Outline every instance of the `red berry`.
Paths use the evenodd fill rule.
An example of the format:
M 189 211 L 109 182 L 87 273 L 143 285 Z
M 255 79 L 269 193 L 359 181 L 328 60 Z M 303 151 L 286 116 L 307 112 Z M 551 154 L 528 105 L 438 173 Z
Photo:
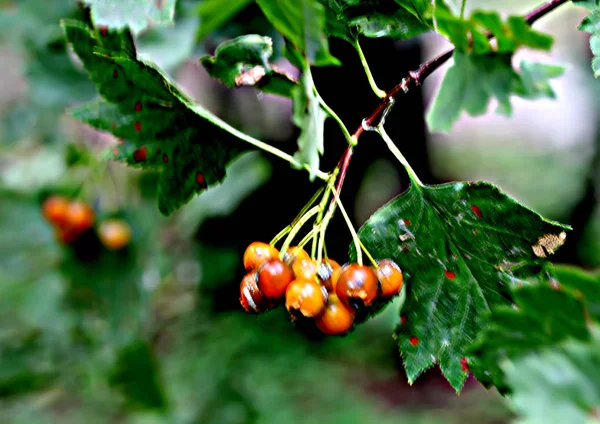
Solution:
M 386 297 L 395 295 L 399 293 L 403 285 L 403 275 L 399 266 L 394 261 L 387 259 L 378 261 L 378 268 L 375 270 L 378 278 L 381 290 L 381 295 Z
M 251 312 L 258 313 L 264 312 L 273 307 L 271 303 L 258 288 L 257 281 L 258 276 L 256 271 L 252 271 L 245 275 L 240 285 L 240 303 L 246 312 L 253 313 Z
M 81 233 L 91 228 L 95 220 L 95 214 L 92 208 L 88 205 L 80 201 L 75 201 L 69 205 L 66 216 L 67 226 L 74 231 Z
M 290 283 L 286 290 L 286 307 L 294 316 L 299 315 L 309 318 L 313 318 L 319 315 L 325 309 L 327 298 L 327 293 L 324 287 L 314 280 L 304 280 L 298 279 Z
M 131 227 L 123 220 L 114 219 L 103 221 L 98 228 L 98 236 L 105 247 L 112 250 L 118 250 L 123 248 L 128 245 L 131 239 Z
M 370 305 L 374 299 L 378 296 L 378 286 L 376 273 L 371 267 L 357 264 L 351 264 L 343 267 L 335 286 L 336 293 L 340 300 L 348 306 L 354 307 L 362 304 L 366 306 Z
M 67 219 L 67 213 L 69 206 L 69 200 L 62 196 L 53 195 L 45 199 L 42 206 L 42 211 L 45 218 L 51 223 L 55 225 L 62 226 L 66 225 Z
M 294 279 L 294 274 L 291 267 L 278 259 L 272 259 L 262 264 L 258 269 L 258 286 L 261 292 L 267 297 L 273 299 L 281 298 L 285 293 L 288 286 Z
M 345 305 L 341 302 L 336 294 L 330 293 L 328 297 L 327 305 L 320 316 L 316 320 L 317 327 L 324 333 L 328 335 L 338 335 L 347 332 L 353 325 L 355 314 L 354 310 Z
M 245 269 L 249 271 L 257 268 L 261 265 L 269 260 L 278 258 L 279 252 L 276 248 L 266 243 L 260 242 L 252 242 L 248 247 L 245 252 L 243 257 L 243 261 Z
M 318 275 L 320 280 L 329 292 L 336 290 L 333 284 L 333 276 L 335 272 L 341 268 L 339 264 L 335 261 L 331 259 L 323 259 L 321 263 L 318 268 Z M 339 271 L 336 276 L 336 283 L 339 276 Z

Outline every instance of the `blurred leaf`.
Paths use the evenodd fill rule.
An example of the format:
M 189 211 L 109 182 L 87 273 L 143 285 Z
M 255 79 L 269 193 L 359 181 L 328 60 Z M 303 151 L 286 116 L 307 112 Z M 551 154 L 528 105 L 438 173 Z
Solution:
M 557 282 L 562 289 L 569 290 L 576 297 L 582 301 L 590 318 L 600 323 L 600 272 L 590 273 L 586 272 L 581 269 L 574 266 L 560 265 L 555 265 L 553 268 L 555 277 Z
M 317 66 L 340 65 L 339 61 L 330 54 L 327 38 L 325 34 L 325 8 L 316 0 L 257 0 L 258 4 L 267 18 L 279 32 L 291 42 L 308 60 L 312 64 Z
M 126 399 L 127 403 L 134 408 L 155 409 L 165 409 L 167 406 L 167 400 L 163 391 L 160 375 L 159 364 L 150 346 L 144 341 L 140 340 L 132 343 L 123 348 L 119 353 L 115 367 L 110 378 L 110 383 L 122 392 Z
M 594 56 L 592 60 L 592 68 L 594 72 L 594 75 L 597 79 L 600 75 L 600 4 L 594 0 L 573 0 L 574 4 L 584 7 L 591 13 L 583 20 L 578 29 L 585 32 L 592 34 L 589 41 L 591 50 Z
M 293 98 L 293 123 L 302 130 L 298 139 L 298 151 L 294 156 L 300 163 L 309 165 L 312 171 L 319 169 L 319 156 L 323 154 L 324 150 L 324 124 L 327 117 L 327 113 L 322 108 L 319 102 L 318 96 L 314 91 L 314 85 L 309 67 L 307 66 L 303 71 L 299 85 L 295 87 L 292 94 Z M 311 181 L 315 180 L 315 175 L 313 171 L 310 176 Z
M 273 55 L 272 38 L 256 35 L 245 35 L 220 44 L 217 48 L 213 57 L 209 56 L 201 57 L 200 61 L 210 76 L 230 87 L 253 86 L 265 92 L 290 97 L 296 84 L 293 78 L 269 63 L 269 58 Z
M 172 22 L 174 16 L 176 0 L 84 0 L 84 2 L 90 6 L 92 18 L 96 26 L 105 26 L 112 29 L 124 29 L 128 26 L 135 35 L 150 26 Z
M 534 424 L 543 424 L 551 422 L 581 424 L 597 422 L 600 409 L 600 338 L 596 327 L 594 337 L 591 342 L 569 341 L 557 347 L 536 351 L 512 361 L 503 361 L 502 367 L 513 390 L 511 401 L 515 411 L 523 417 L 523 422 Z
M 509 304 L 510 295 L 509 287 L 530 278 L 544 276 L 544 258 L 554 252 L 564 242 L 566 226 L 545 219 L 520 204 L 489 183 L 461 183 L 419 187 L 413 182 L 408 191 L 381 208 L 364 224 L 359 233 L 361 240 L 376 259 L 390 258 L 400 265 L 405 275 L 407 295 L 402 311 L 405 322 L 398 327 L 399 345 L 409 381 L 413 381 L 424 371 L 438 362 L 444 375 L 456 390 L 460 390 L 467 376 L 462 363 L 468 347 L 488 324 L 488 313 L 492 307 Z M 356 255 L 352 245 L 350 258 L 355 261 Z
M 478 116 L 486 113 L 490 100 L 495 97 L 499 104 L 497 112 L 507 116 L 512 115 L 512 107 L 510 101 L 511 93 L 529 99 L 544 97 L 556 97 L 547 80 L 562 74 L 561 69 L 555 66 L 538 64 L 522 63 L 522 72 L 518 73 L 512 67 L 510 54 L 484 55 L 476 55 L 461 53 L 457 51 L 454 55 L 454 63 L 448 70 L 443 80 L 440 88 L 427 115 L 427 121 L 431 131 L 448 132 L 459 118 L 463 110 L 472 116 Z
M 225 8 L 222 0 L 204 0 L 198 7 L 198 12 L 200 19 L 200 26 L 197 35 L 197 39 L 201 40 L 211 33 L 217 30 L 229 21 L 239 12 L 250 4 L 253 0 L 231 0 L 227 2 L 227 6 Z
M 196 105 L 154 67 L 137 59 L 132 38 L 128 32 L 111 33 L 94 30 L 78 22 L 66 20 L 63 24 L 69 40 L 105 99 L 88 104 L 74 111 L 72 116 L 101 130 L 109 131 L 123 140 L 122 145 L 113 152 L 113 157 L 134 165 L 162 170 L 158 186 L 158 206 L 161 213 L 168 215 L 188 201 L 196 193 L 203 191 L 209 185 L 220 183 L 225 176 L 225 166 L 248 146 L 235 135 L 240 133 L 200 106 Z
M 478 380 L 486 387 L 495 386 L 501 392 L 507 392 L 510 388 L 500 367 L 505 358 L 514 359 L 538 349 L 555 345 L 570 338 L 588 340 L 589 334 L 586 322 L 584 305 L 569 292 L 556 289 L 545 283 L 513 290 L 513 296 L 516 307 L 503 306 L 492 308 L 491 323 L 471 349 L 467 358 L 468 366 Z

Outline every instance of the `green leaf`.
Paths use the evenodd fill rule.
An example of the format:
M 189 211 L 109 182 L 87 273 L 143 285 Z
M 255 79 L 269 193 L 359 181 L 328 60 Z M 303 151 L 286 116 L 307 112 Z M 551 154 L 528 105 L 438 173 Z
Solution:
M 506 358 L 514 359 L 541 348 L 555 345 L 570 338 L 585 340 L 589 337 L 584 304 L 571 293 L 548 283 L 554 280 L 550 278 L 545 283 L 513 290 L 514 302 L 515 307 L 502 306 L 492 309 L 491 324 L 472 347 L 467 357 L 468 365 L 474 376 L 486 387 L 495 386 L 501 393 L 510 390 L 500 365 Z
M 161 213 L 168 215 L 207 187 L 221 182 L 225 175 L 225 166 L 247 147 L 237 131 L 200 106 L 196 105 L 158 70 L 149 63 L 138 60 L 131 35 L 128 31 L 119 32 L 95 31 L 77 21 L 63 21 L 68 39 L 104 98 L 81 107 L 72 112 L 74 117 L 99 129 L 111 132 L 121 140 L 121 145 L 113 151 L 113 157 L 134 165 L 162 170 L 158 184 L 158 205 Z
M 229 0 L 225 7 L 222 0 L 205 0 L 199 5 L 197 10 L 201 23 L 197 35 L 197 39 L 201 40 L 211 33 L 215 31 L 231 20 L 232 17 L 250 4 L 253 0 Z
M 95 25 L 99 27 L 102 26 L 113 29 L 122 29 L 129 27 L 134 34 L 138 34 L 150 26 L 172 22 L 174 16 L 176 0 L 85 0 L 83 1 L 91 7 L 91 15 Z
M 449 132 L 464 110 L 471 116 L 478 116 L 483 114 L 487 111 L 490 100 L 495 97 L 499 104 L 497 112 L 510 117 L 512 109 L 510 101 L 511 94 L 530 99 L 555 96 L 548 82 L 548 78 L 554 78 L 562 73 L 559 67 L 539 64 L 521 63 L 521 73 L 515 71 L 512 67 L 510 54 L 476 55 L 463 53 L 456 51 L 454 55 L 454 64 L 448 69 L 438 93 L 427 115 L 427 121 L 431 131 Z
M 573 293 L 575 297 L 581 299 L 585 306 L 587 314 L 590 318 L 600 323 L 600 272 L 588 273 L 574 266 L 560 265 L 554 265 L 554 275 L 559 287 L 568 290 Z
M 590 14 L 583 20 L 578 29 L 585 32 L 592 34 L 590 38 L 590 47 L 594 57 L 592 60 L 592 68 L 594 72 L 594 75 L 597 79 L 600 75 L 600 4 L 594 1 L 578 1 L 574 0 L 573 2 L 578 5 L 582 6 L 589 10 Z
M 318 98 L 313 89 L 314 85 L 308 65 L 304 71 L 301 78 L 300 85 L 296 86 L 293 91 L 293 123 L 302 130 L 298 139 L 298 150 L 294 156 L 301 164 L 308 164 L 312 170 L 319 169 L 319 157 L 324 151 L 324 123 L 327 115 L 320 105 Z M 314 171 L 310 176 L 311 182 L 315 179 Z
M 201 57 L 200 61 L 210 76 L 219 80 L 230 87 L 253 86 L 265 92 L 290 97 L 296 84 L 293 78 L 269 63 L 269 58 L 273 55 L 272 38 L 255 35 L 244 35 L 223 43 L 217 47 L 214 57 L 208 56 Z
M 596 334 L 591 342 L 569 341 L 561 346 L 532 353 L 516 360 L 503 362 L 502 367 L 513 390 L 510 400 L 514 410 L 529 424 L 545 424 L 551 422 L 581 424 L 597 422 L 600 405 L 600 338 L 596 327 Z
M 327 38 L 325 34 L 325 8 L 316 0 L 257 0 L 258 4 L 267 18 L 282 35 L 289 39 L 291 43 L 307 57 L 311 64 L 318 66 L 340 65 L 339 61 L 330 54 Z
M 488 324 L 488 313 L 492 307 L 510 304 L 510 287 L 531 278 L 543 275 L 544 257 L 554 252 L 564 241 L 568 227 L 545 219 L 500 191 L 497 187 L 485 182 L 469 183 L 462 182 L 435 186 L 419 186 L 413 183 L 407 191 L 378 210 L 360 229 L 359 236 L 367 248 L 377 259 L 390 258 L 400 265 L 404 272 L 406 284 L 406 300 L 402 309 L 402 323 L 398 328 L 398 340 L 409 382 L 413 382 L 423 371 L 438 363 L 444 375 L 457 391 L 462 387 L 467 376 L 463 363 L 468 347 Z M 356 257 L 351 245 L 351 261 Z

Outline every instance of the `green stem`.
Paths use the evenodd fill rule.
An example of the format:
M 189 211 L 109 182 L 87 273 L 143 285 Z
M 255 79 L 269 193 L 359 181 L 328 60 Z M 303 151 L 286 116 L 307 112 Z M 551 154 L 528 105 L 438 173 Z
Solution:
M 327 112 L 329 116 L 333 118 L 338 124 L 344 136 L 350 145 L 354 146 L 358 143 L 356 137 L 352 137 L 341 119 L 326 103 L 322 97 L 318 93 L 316 90 L 316 87 L 313 86 L 314 91 L 322 108 Z
M 323 220 L 323 216 L 329 197 L 330 191 L 330 187 L 336 179 L 339 172 L 339 168 L 336 168 L 330 177 L 328 181 L 325 193 L 319 205 L 319 211 L 314 224 L 313 228 L 317 228 L 321 224 Z M 318 233 L 314 233 L 312 246 L 311 249 L 311 258 L 315 258 L 317 243 L 317 237 Z M 318 261 L 322 260 L 319 256 Z
M 306 213 L 298 222 L 292 229 L 286 239 L 280 251 L 280 259 L 282 260 L 291 243 L 296 235 L 308 220 L 312 217 L 318 213 L 319 207 L 315 206 Z
M 278 157 L 286 161 L 295 167 L 304 169 L 315 175 L 320 179 L 325 180 L 329 179 L 329 174 L 319 170 L 313 170 L 309 165 L 300 163 L 292 156 L 266 143 L 252 137 L 236 129 L 219 118 L 209 113 L 201 107 L 193 107 L 192 109 L 197 113 L 212 122 L 219 126 L 226 131 L 254 146 Z
M 375 269 L 379 268 L 378 264 L 377 263 L 373 257 L 371 255 L 362 242 L 359 237 L 359 242 L 362 249 L 369 259 L 370 261 L 373 265 Z
M 367 77 L 372 90 L 378 98 L 384 98 L 388 95 L 386 92 L 378 88 L 378 87 L 370 70 L 368 63 L 360 46 L 358 39 L 356 39 L 353 44 L 359 56 Z
M 356 231 L 349 217 L 338 196 L 333 196 L 343 216 L 350 231 L 355 245 L 357 260 L 358 265 L 362 266 L 363 264 L 362 252 L 361 243 Z
M 376 129 L 386 144 L 388 148 L 397 159 L 404 167 L 408 174 L 411 181 L 415 183 L 418 187 L 422 187 L 423 184 L 418 177 L 408 162 L 386 132 L 382 124 L 380 124 Z
M 466 6 L 467 0 L 462 0 L 460 14 L 460 18 L 461 20 L 464 19 L 465 8 Z

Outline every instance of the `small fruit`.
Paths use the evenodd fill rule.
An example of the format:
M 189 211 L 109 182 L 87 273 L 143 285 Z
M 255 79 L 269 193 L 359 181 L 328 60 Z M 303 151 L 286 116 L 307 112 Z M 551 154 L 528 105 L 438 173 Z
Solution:
M 399 266 L 394 261 L 387 259 L 378 261 L 378 268 L 375 270 L 378 278 L 381 290 L 381 296 L 386 296 L 384 297 L 392 296 L 399 293 L 403 285 L 403 275 Z
M 75 231 L 68 227 L 56 226 L 58 227 L 54 227 L 55 236 L 57 240 L 63 244 L 68 245 L 72 244 L 76 240 L 80 234 L 79 232 Z
M 240 303 L 246 312 L 253 313 L 251 312 L 258 313 L 264 312 L 271 308 L 271 303 L 258 288 L 257 281 L 258 276 L 256 271 L 251 271 L 244 276 L 240 285 Z
M 45 218 L 51 223 L 58 226 L 62 226 L 66 224 L 67 215 L 67 211 L 69 207 L 69 200 L 65 197 L 56 195 L 52 195 L 45 199 L 42 205 L 42 211 Z
M 269 244 L 262 242 L 252 242 L 248 247 L 245 252 L 243 256 L 243 261 L 245 269 L 249 271 L 256 269 L 261 265 L 269 260 L 278 258 L 279 252 L 276 248 Z
M 355 315 L 355 311 L 342 303 L 336 294 L 330 293 L 328 297 L 327 305 L 320 316 L 316 320 L 317 327 L 324 333 L 328 335 L 338 335 L 347 332 L 353 325 Z
M 303 259 L 297 259 L 293 261 L 292 268 L 294 272 L 296 279 L 299 279 L 312 281 L 316 280 L 317 274 L 317 269 L 316 262 L 310 258 L 306 259 L 302 258 Z
M 335 271 L 341 268 L 339 264 L 335 261 L 331 259 L 323 259 L 321 264 L 319 265 L 317 273 L 321 282 L 325 286 L 328 291 L 335 291 L 333 284 L 332 278 Z M 338 274 L 339 277 L 339 271 Z
M 125 221 L 117 219 L 103 221 L 99 226 L 98 231 L 98 236 L 105 247 L 111 250 L 118 250 L 123 248 L 128 245 L 131 239 L 131 228 Z
M 95 215 L 93 209 L 88 205 L 80 201 L 76 201 L 69 204 L 66 217 L 66 225 L 72 230 L 80 233 L 85 231 L 92 227 L 95 219 Z
M 340 300 L 348 306 L 356 307 L 362 304 L 366 306 L 370 305 L 374 299 L 378 296 L 379 292 L 377 277 L 376 273 L 371 267 L 357 264 L 351 264 L 343 267 L 335 286 L 336 293 Z
M 282 297 L 285 293 L 288 286 L 294 279 L 294 274 L 291 267 L 278 259 L 272 259 L 262 264 L 258 269 L 258 287 L 265 296 L 272 299 L 277 299 Z
M 292 266 L 295 261 L 309 260 L 311 259 L 309 254 L 301 247 L 293 246 L 288 249 L 284 256 L 284 262 Z
M 286 294 L 286 307 L 294 316 L 301 315 L 308 318 L 313 318 L 319 315 L 325 308 L 327 300 L 327 293 L 324 287 L 314 280 L 306 280 L 296 279 L 287 287 Z

